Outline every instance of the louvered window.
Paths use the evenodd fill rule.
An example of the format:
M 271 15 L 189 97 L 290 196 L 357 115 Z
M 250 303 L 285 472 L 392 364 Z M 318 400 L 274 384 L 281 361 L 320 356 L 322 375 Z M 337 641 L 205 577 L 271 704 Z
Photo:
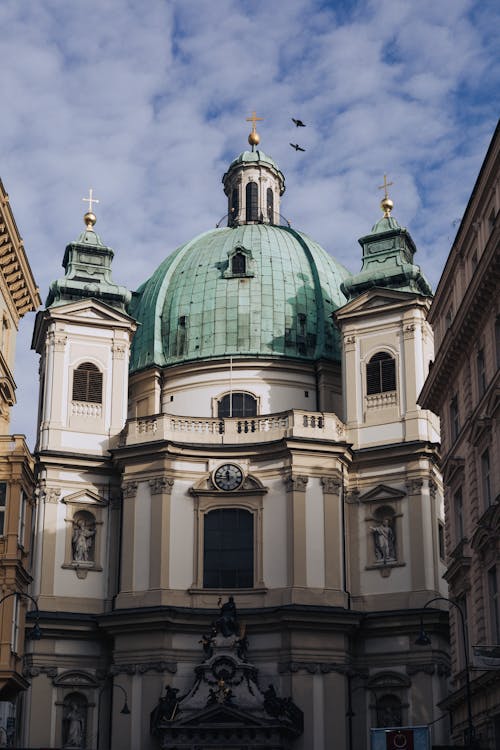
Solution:
M 74 371 L 73 379 L 72 400 L 76 401 L 96 403 L 102 403 L 102 389 L 103 375 L 93 363 L 86 362 L 81 365 Z
M 249 182 L 246 187 L 246 221 L 258 221 L 258 188 L 257 183 L 253 182 Z
M 376 394 L 396 390 L 396 384 L 395 361 L 387 352 L 379 352 L 373 356 L 367 365 L 367 394 Z

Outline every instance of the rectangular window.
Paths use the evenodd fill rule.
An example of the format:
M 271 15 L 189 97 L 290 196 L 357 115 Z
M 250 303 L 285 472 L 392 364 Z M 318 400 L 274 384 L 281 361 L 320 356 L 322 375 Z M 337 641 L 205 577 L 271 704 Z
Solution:
M 442 523 L 438 521 L 438 534 L 439 556 L 442 561 L 446 560 L 445 559 L 445 546 L 444 527 Z
M 490 616 L 491 638 L 490 642 L 496 644 L 500 644 L 500 600 L 499 596 L 497 572 L 496 567 L 492 567 L 488 572 L 488 588 L 490 607 Z
M 451 399 L 450 406 L 450 431 L 453 443 L 458 437 L 460 430 L 459 410 L 458 403 L 458 396 L 456 395 Z
M 480 349 L 477 354 L 476 363 L 477 372 L 478 394 L 480 398 L 485 392 L 486 390 L 486 374 L 485 365 L 484 350 Z
M 463 501 L 462 490 L 460 487 L 454 494 L 453 499 L 455 530 L 456 537 L 455 542 L 457 545 L 464 537 L 463 507 Z
M 455 616 L 455 633 L 460 669 L 465 668 L 467 662 L 465 653 L 464 652 L 464 633 L 462 627 L 462 619 L 459 613 L 455 611 L 455 607 L 451 607 L 450 610 Z M 468 614 L 467 601 L 465 595 L 457 599 L 457 604 L 462 611 L 465 633 L 465 641 L 468 647 L 469 643 L 468 620 Z
M 496 358 L 496 362 L 497 368 L 500 368 L 500 318 L 497 318 L 495 322 L 495 342 Z
M 24 545 L 25 530 L 26 516 L 26 508 L 27 504 L 25 491 L 21 489 L 20 494 L 19 524 L 18 527 L 18 542 L 19 546 L 23 547 Z
M 18 652 L 19 630 L 19 600 L 18 596 L 14 596 L 13 598 L 12 619 L 11 646 L 11 650 L 14 654 Z
M 490 464 L 489 451 L 487 448 L 481 456 L 481 475 L 483 498 L 484 504 L 487 508 L 492 503 Z
M 6 502 L 7 483 L 5 482 L 0 482 L 0 536 L 3 536 L 5 532 Z
M 208 588 L 253 588 L 254 547 L 253 514 L 248 511 L 241 509 L 224 508 L 211 511 L 205 515 L 204 524 L 204 558 L 203 587 Z

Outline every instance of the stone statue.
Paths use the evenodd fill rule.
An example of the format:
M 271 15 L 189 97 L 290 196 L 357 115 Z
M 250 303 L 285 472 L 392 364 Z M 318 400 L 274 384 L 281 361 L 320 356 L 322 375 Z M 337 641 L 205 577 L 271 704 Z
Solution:
M 179 700 L 177 696 L 179 689 L 167 685 L 165 688 L 165 695 L 161 697 L 157 705 L 150 714 L 150 728 L 151 734 L 155 734 L 159 726 L 166 721 L 171 721 L 174 719 L 178 709 Z
M 385 562 L 396 560 L 395 549 L 395 536 L 389 518 L 384 518 L 382 522 L 376 526 L 370 528 L 374 536 L 375 552 L 376 560 Z
M 85 714 L 82 708 L 80 708 L 76 702 L 72 702 L 67 706 L 64 718 L 66 721 L 66 740 L 64 744 L 64 748 L 82 748 L 84 740 L 84 730 Z
M 86 523 L 84 519 L 80 518 L 74 523 L 72 539 L 73 560 L 79 562 L 86 562 L 91 560 L 91 551 L 94 538 L 96 533 L 95 526 Z
M 215 622 L 215 628 L 217 633 L 221 633 L 225 637 L 229 637 L 233 635 L 238 635 L 239 631 L 239 627 L 237 619 L 236 605 L 232 596 L 230 596 L 227 602 L 222 605 L 220 609 L 220 616 Z

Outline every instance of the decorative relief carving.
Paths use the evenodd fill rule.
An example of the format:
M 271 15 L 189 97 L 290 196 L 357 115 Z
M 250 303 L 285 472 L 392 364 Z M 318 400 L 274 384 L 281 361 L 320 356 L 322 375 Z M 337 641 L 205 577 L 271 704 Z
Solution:
M 31 678 L 39 676 L 41 674 L 45 674 L 52 679 L 56 678 L 58 673 L 57 668 L 53 667 L 28 666 L 23 668 L 23 676 Z
M 419 494 L 424 484 L 423 479 L 419 478 L 415 479 L 409 479 L 406 483 L 406 487 L 409 494 Z
M 421 672 L 428 675 L 433 675 L 436 670 L 436 665 L 430 663 L 425 664 L 415 664 L 407 665 L 406 672 L 410 677 L 415 675 Z
M 131 664 L 116 664 L 111 666 L 110 671 L 110 675 L 128 674 L 126 675 L 143 674 L 149 672 L 166 673 L 175 674 L 177 671 L 177 663 L 172 661 L 158 661 L 154 662 L 150 662 Z
M 435 498 L 437 493 L 438 488 L 438 484 L 432 479 L 429 479 L 429 490 L 432 498 Z
M 351 345 L 355 344 L 356 340 L 355 336 L 353 335 L 349 335 L 351 336 L 346 336 L 344 337 L 344 341 L 346 345 Z
M 174 483 L 174 479 L 166 476 L 158 477 L 149 480 L 149 485 L 151 489 L 151 495 L 162 494 L 170 494 Z
M 324 493 L 331 494 L 339 494 L 341 489 L 342 483 L 340 479 L 336 477 L 321 477 L 321 485 L 322 483 Z
M 137 493 L 138 483 L 134 481 L 130 481 L 124 483 L 122 487 L 123 489 L 123 496 L 126 498 L 135 498 Z
M 346 494 L 346 498 L 347 502 L 354 503 L 355 503 L 359 502 L 360 498 L 360 491 L 357 487 L 347 491 Z
M 309 478 L 304 475 L 294 475 L 292 476 L 288 476 L 283 479 L 285 483 L 287 491 L 299 491 L 304 492 Z
M 126 344 L 119 342 L 113 342 L 112 349 L 112 353 L 113 359 L 124 359 L 126 352 Z
M 68 336 L 60 334 L 56 334 L 54 337 L 54 348 L 56 352 L 63 352 L 65 348 L 67 341 Z
M 45 487 L 44 494 L 45 502 L 55 504 L 59 503 L 61 492 L 61 488 L 51 487 Z

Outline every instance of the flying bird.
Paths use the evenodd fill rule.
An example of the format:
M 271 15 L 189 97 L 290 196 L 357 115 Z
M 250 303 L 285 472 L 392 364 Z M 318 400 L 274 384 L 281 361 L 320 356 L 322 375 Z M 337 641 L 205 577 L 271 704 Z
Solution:
M 305 150 L 305 149 L 301 147 L 297 144 L 290 143 L 290 146 L 296 150 L 296 151 L 300 151 L 304 152 Z
M 303 124 L 303 121 L 299 119 L 291 118 L 296 127 L 304 127 L 306 126 L 304 122 Z

